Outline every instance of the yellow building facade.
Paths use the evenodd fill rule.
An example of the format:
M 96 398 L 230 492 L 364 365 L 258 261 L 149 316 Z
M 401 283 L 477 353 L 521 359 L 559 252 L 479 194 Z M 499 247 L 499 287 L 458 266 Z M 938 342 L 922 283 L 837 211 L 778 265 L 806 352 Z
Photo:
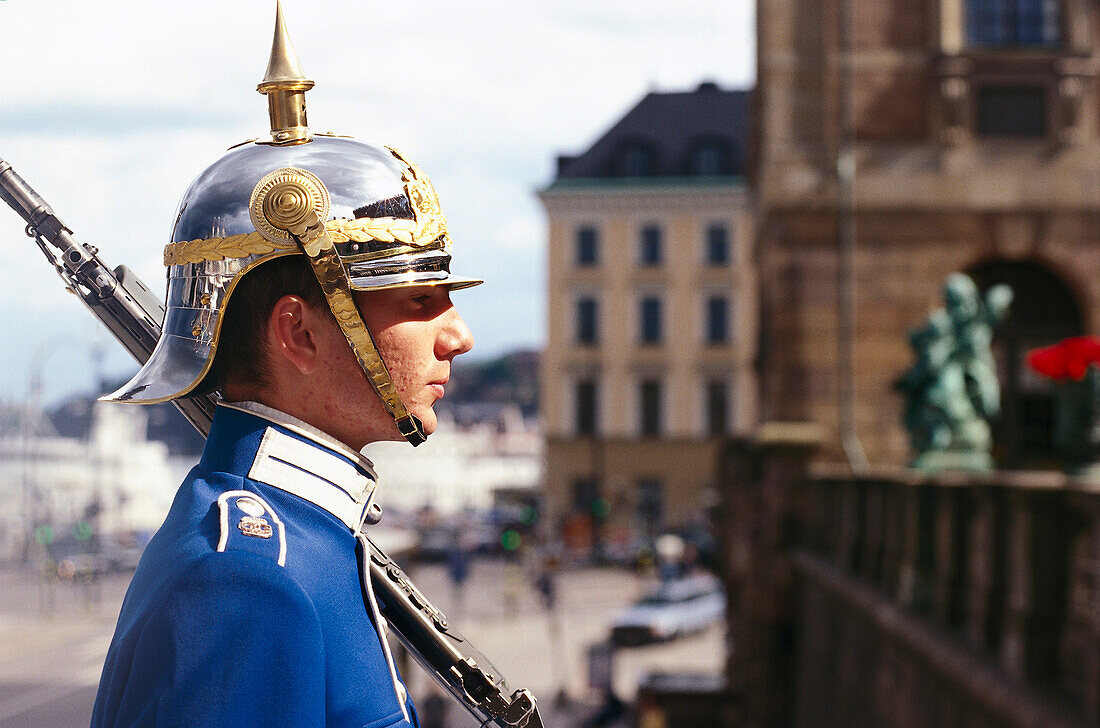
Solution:
M 649 95 L 585 155 L 560 160 L 558 179 L 540 193 L 549 220 L 548 339 L 541 366 L 541 409 L 548 441 L 545 507 L 550 518 L 577 547 L 598 541 L 610 548 L 638 543 L 663 531 L 697 524 L 704 515 L 717 452 L 724 435 L 751 430 L 757 421 L 756 346 L 758 326 L 752 244 L 755 235 L 750 197 L 741 174 L 737 111 L 729 102 L 745 95 L 704 85 L 693 93 Z M 708 105 L 713 128 L 684 130 L 665 123 L 699 103 Z

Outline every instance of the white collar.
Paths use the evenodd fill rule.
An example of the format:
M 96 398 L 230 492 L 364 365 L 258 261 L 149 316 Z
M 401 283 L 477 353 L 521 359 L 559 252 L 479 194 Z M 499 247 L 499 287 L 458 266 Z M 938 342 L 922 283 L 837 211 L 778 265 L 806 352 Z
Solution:
M 302 420 L 279 410 L 255 401 L 228 402 L 220 401 L 218 405 L 259 416 L 313 441 L 348 458 L 376 481 L 378 480 L 372 461 L 360 452 L 354 450 L 330 435 Z
M 273 427 L 266 428 L 247 477 L 300 497 L 331 513 L 354 532 L 360 531 L 372 510 L 376 484 L 373 467 L 369 460 L 310 425 L 277 410 L 255 402 L 224 403 L 227 407 L 259 416 L 312 441 L 304 442 Z M 355 464 L 349 463 L 341 455 L 352 459 Z

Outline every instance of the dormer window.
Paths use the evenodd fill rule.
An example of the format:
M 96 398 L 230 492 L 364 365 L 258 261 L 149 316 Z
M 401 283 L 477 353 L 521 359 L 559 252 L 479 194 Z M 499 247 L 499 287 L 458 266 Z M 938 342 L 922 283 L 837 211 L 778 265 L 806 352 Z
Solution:
M 637 177 L 654 176 L 656 169 L 656 156 L 651 145 L 635 141 L 624 144 L 620 149 L 614 159 L 614 176 Z
M 734 174 L 733 155 L 729 145 L 722 140 L 712 139 L 697 140 L 690 148 L 687 158 L 687 173 L 691 176 L 717 176 Z
M 1061 43 L 1061 9 L 1059 0 L 967 0 L 966 7 L 967 42 L 974 48 L 1043 47 L 1058 47 Z

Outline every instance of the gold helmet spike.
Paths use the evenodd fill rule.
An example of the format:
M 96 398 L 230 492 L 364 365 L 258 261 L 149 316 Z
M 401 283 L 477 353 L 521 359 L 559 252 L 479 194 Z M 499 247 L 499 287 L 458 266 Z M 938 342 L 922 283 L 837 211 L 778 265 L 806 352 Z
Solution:
M 128 383 L 103 399 L 148 405 L 203 393 L 224 383 L 212 376 L 231 296 L 241 279 L 271 259 L 305 254 L 340 325 L 363 370 L 402 433 L 415 445 L 426 436 L 400 396 L 359 312 L 355 293 L 415 286 L 445 286 L 449 291 L 476 285 L 482 281 L 451 274 L 450 237 L 436 191 L 425 174 L 396 150 L 336 135 L 310 134 L 306 124 L 304 93 L 315 84 L 305 78 L 286 31 L 281 7 L 277 6 L 274 40 L 266 75 L 257 90 L 268 96 L 272 135 L 236 145 L 194 179 L 181 200 L 164 257 L 168 281 L 162 336 L 146 364 Z
M 306 115 L 305 92 L 314 87 L 314 82 L 305 77 L 285 27 L 281 3 L 277 0 L 276 19 L 272 49 L 264 79 L 257 85 L 257 90 L 268 97 L 269 113 L 271 128 L 271 143 L 279 145 L 296 144 L 309 141 L 311 137 L 308 127 Z

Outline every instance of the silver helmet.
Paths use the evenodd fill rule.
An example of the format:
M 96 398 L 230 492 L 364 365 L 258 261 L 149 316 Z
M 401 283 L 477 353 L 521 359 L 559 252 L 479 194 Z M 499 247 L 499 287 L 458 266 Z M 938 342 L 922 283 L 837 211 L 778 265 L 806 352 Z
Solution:
M 198 176 L 183 196 L 164 256 L 168 279 L 166 309 L 160 340 L 148 361 L 131 380 L 103 400 L 150 404 L 203 393 L 198 390 L 213 363 L 228 302 L 241 277 L 268 261 L 288 255 L 305 255 L 345 336 L 377 393 L 407 439 L 415 445 L 425 439 L 418 421 L 403 405 L 350 292 L 418 285 L 445 285 L 454 290 L 482 282 L 450 273 L 450 238 L 434 187 L 424 174 L 395 149 L 359 142 L 348 137 L 311 133 L 306 123 L 304 93 L 314 84 L 303 76 L 285 29 L 281 9 L 277 9 L 274 43 L 267 73 L 257 89 L 268 96 L 271 135 L 235 146 Z

